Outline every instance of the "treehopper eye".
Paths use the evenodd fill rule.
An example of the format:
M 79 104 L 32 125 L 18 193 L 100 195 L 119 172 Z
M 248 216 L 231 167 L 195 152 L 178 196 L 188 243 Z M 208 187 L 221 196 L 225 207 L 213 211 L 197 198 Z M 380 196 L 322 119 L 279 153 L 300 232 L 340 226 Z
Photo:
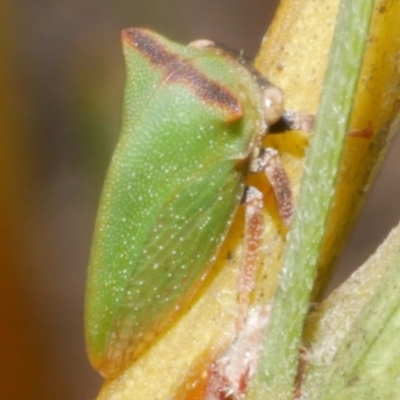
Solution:
M 245 189 L 245 178 L 249 172 L 264 170 L 274 189 L 283 220 L 289 224 L 292 212 L 292 201 L 287 179 L 274 150 L 260 148 L 269 123 L 279 118 L 282 96 L 280 90 L 263 82 L 237 58 L 206 41 L 183 47 L 145 29 L 128 29 L 121 33 L 127 71 L 122 129 L 108 172 L 100 202 L 89 266 L 85 310 L 85 327 L 88 353 L 94 367 L 107 377 L 114 376 L 130 361 L 140 356 L 146 344 L 166 329 L 182 306 L 193 296 L 212 265 L 225 238 L 239 204 L 244 197 L 246 206 L 245 259 L 239 284 L 240 313 L 237 324 L 240 330 L 246 316 L 248 296 L 253 287 L 252 277 L 262 232 L 262 194 L 253 188 Z

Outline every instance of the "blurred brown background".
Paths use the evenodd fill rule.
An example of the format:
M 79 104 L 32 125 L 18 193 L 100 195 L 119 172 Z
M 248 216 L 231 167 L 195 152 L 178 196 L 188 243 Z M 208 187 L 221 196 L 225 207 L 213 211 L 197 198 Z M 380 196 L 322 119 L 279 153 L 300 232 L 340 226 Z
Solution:
M 94 399 L 102 380 L 90 368 L 84 350 L 82 318 L 85 277 L 90 243 L 97 203 L 106 167 L 119 130 L 123 82 L 123 63 L 119 35 L 122 28 L 132 26 L 147 26 L 177 41 L 186 42 L 198 38 L 209 38 L 237 49 L 243 49 L 246 55 L 253 57 L 275 9 L 277 1 L 259 0 L 115 0 L 25 1 L 0 2 L 0 49 L 1 53 L 0 78 L 0 227 L 3 231 L 0 240 L 0 398 L 11 400 L 30 399 L 51 400 Z M 360 265 L 400 218 L 400 170 L 396 164 L 400 151 L 400 139 L 394 145 L 351 241 L 340 264 L 336 282 L 348 275 L 350 267 Z

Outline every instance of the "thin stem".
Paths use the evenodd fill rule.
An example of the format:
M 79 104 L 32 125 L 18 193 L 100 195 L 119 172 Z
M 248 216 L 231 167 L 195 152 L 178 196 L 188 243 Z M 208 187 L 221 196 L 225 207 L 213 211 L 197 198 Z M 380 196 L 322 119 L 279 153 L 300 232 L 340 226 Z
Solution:
M 278 288 L 274 300 L 270 324 L 266 337 L 257 376 L 250 390 L 249 399 L 291 399 L 293 395 L 293 385 L 297 368 L 298 354 L 304 319 L 308 310 L 310 295 L 315 278 L 318 259 L 334 191 L 346 134 L 367 38 L 374 0 L 343 0 L 340 6 L 319 108 L 317 113 L 313 137 L 308 151 L 300 196 L 296 208 L 294 223 L 289 236 Z

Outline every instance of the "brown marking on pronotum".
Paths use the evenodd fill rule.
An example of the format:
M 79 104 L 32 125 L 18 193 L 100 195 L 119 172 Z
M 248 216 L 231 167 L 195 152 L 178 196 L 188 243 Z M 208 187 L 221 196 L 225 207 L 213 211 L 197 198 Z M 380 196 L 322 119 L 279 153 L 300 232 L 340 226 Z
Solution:
M 195 67 L 190 61 L 175 53 L 169 51 L 159 43 L 152 33 L 144 29 L 136 28 L 131 28 L 122 31 L 122 39 L 134 47 L 153 64 L 158 68 L 162 70 L 169 81 L 182 84 L 190 88 L 197 95 L 205 101 L 225 110 L 230 114 L 229 121 L 234 122 L 242 117 L 242 109 L 239 100 L 230 91 L 206 76 Z

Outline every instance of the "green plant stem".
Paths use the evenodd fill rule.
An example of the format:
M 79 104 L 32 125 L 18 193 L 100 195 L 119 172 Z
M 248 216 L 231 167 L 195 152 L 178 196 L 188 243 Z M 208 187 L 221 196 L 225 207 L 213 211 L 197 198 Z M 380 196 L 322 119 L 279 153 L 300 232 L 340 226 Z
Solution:
M 319 107 L 316 118 L 313 136 L 307 156 L 303 180 L 292 229 L 289 236 L 278 288 L 273 303 L 270 322 L 256 377 L 251 384 L 249 399 L 293 399 L 293 389 L 298 360 L 298 355 L 304 320 L 307 312 L 328 215 L 333 196 L 342 153 L 362 62 L 374 1 L 370 0 L 342 0 L 340 6 Z
M 400 372 L 398 330 L 400 323 L 400 223 L 389 235 L 376 252 L 357 272 L 357 277 L 353 279 L 363 283 L 369 281 L 370 285 L 364 290 L 369 298 L 358 314 L 354 314 L 351 322 L 347 321 L 348 332 L 341 341 L 333 360 L 325 364 L 320 362 L 310 366 L 311 377 L 304 388 L 308 400 L 361 399 L 392 399 L 394 394 L 398 392 L 398 377 Z M 331 322 L 334 330 L 335 324 L 342 321 L 334 318 L 341 312 L 343 317 L 351 305 L 344 302 L 341 306 L 341 310 L 334 315 L 327 316 Z M 327 348 L 333 349 L 332 341 L 325 344 L 325 348 L 319 348 L 320 354 Z M 361 274 L 373 273 L 374 281 L 369 277 Z M 343 326 L 337 325 L 337 332 L 343 331 Z M 368 268 L 368 264 L 372 264 L 374 268 Z

